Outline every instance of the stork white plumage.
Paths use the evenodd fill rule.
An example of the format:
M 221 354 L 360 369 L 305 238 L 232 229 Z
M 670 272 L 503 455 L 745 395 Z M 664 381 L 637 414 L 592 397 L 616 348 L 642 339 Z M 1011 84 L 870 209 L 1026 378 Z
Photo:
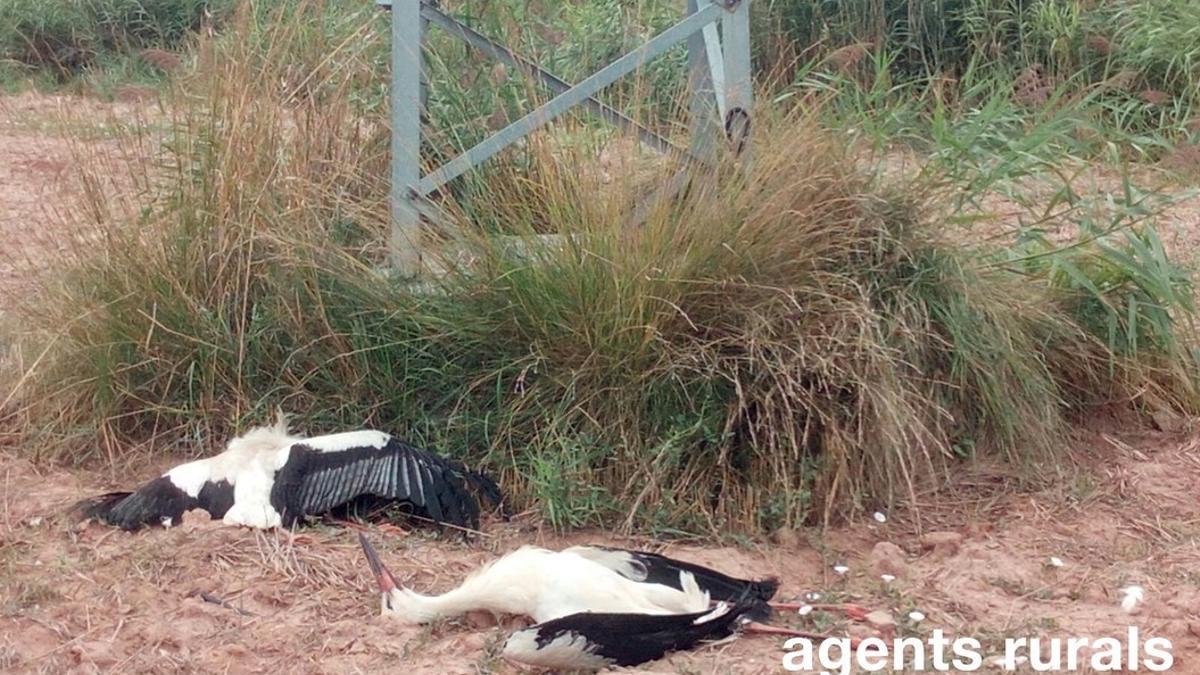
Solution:
M 81 501 L 74 506 L 83 515 L 129 530 L 156 525 L 172 526 L 190 509 L 201 508 L 226 524 L 263 529 L 294 525 L 309 517 L 364 499 L 409 503 L 417 513 L 435 522 L 473 529 L 478 528 L 479 506 L 468 485 L 498 503 L 503 499 L 496 484 L 487 476 L 375 430 L 363 430 L 306 438 L 290 435 L 282 415 L 276 425 L 255 428 L 229 442 L 226 451 L 212 457 L 181 464 L 133 492 L 116 492 Z
M 755 620 L 778 585 L 774 579 L 755 581 L 740 580 L 700 566 L 649 553 L 601 547 L 574 547 L 560 551 L 524 546 L 472 572 L 458 588 L 433 597 L 401 587 L 363 534 L 358 536 L 379 587 L 382 615 L 415 625 L 479 610 L 529 617 L 537 624 L 511 634 L 505 645 L 502 656 L 514 661 L 547 668 L 576 669 L 635 665 L 743 631 L 813 638 L 813 634 L 760 624 Z M 732 600 L 712 606 L 713 591 Z

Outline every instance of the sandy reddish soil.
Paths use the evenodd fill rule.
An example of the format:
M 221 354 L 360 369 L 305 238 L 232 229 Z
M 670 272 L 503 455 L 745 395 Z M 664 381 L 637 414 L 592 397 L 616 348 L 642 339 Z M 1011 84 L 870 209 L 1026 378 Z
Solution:
M 0 111 L 0 250 L 0 289 L 10 291 L 17 287 L 24 275 L 29 256 L 35 253 L 31 240 L 40 240 L 38 233 L 52 218 L 47 206 L 56 203 L 57 191 L 64 181 L 71 162 L 70 146 L 65 140 L 38 134 L 20 124 L 15 114 L 21 103 L 10 99 Z
M 86 197 L 80 178 L 82 165 L 99 177 L 89 188 L 92 193 L 110 197 L 104 208 L 125 208 L 130 204 L 121 197 L 132 194 L 130 144 L 119 140 L 125 120 L 143 119 L 156 113 L 148 104 L 119 103 L 109 104 L 86 98 L 28 93 L 0 98 L 0 315 L 12 295 L 22 293 L 31 275 L 46 265 L 46 254 L 86 241 L 87 223 L 96 217 L 87 206 L 97 201 Z
M 107 672 L 354 673 L 386 670 L 419 673 L 515 672 L 495 657 L 508 629 L 480 616 L 418 629 L 380 619 L 378 599 L 352 531 L 320 524 L 293 535 L 226 528 L 198 516 L 170 529 L 129 534 L 94 525 L 77 526 L 62 511 L 81 496 L 122 487 L 154 475 L 166 465 L 141 467 L 136 476 L 35 466 L 19 456 L 14 437 L 0 434 L 0 673 Z M 815 592 L 892 614 L 902 635 L 927 636 L 935 629 L 979 638 L 990 657 L 1005 637 L 1125 636 L 1129 626 L 1173 641 L 1174 673 L 1200 673 L 1200 437 L 1195 426 L 1182 422 L 1170 433 L 1099 418 L 1070 442 L 1078 462 L 1051 488 L 1019 490 L 1010 471 L 981 465 L 959 476 L 952 488 L 921 500 L 919 523 L 911 513 L 892 513 L 882 525 L 870 519 L 824 531 L 785 532 L 774 539 L 740 547 L 666 544 L 665 552 L 741 575 L 780 575 L 783 599 Z M 0 104 L 0 248 L 37 255 L 30 232 L 58 222 L 48 209 L 70 204 L 77 196 L 69 180 L 72 146 L 52 129 L 30 128 L 28 112 L 60 103 L 27 96 L 14 103 L 25 108 L 17 124 Z M 581 541 L 661 548 L 665 544 L 587 532 L 562 537 L 542 530 L 532 515 L 508 523 L 490 521 L 485 539 L 473 544 L 415 529 L 402 533 L 370 529 L 371 536 L 403 582 L 421 591 L 444 591 L 479 563 L 526 542 L 556 547 Z M 782 641 L 756 636 L 651 663 L 636 672 L 683 673 L 781 673 Z M 817 612 L 789 623 L 841 635 L 870 635 L 874 628 Z M 1130 614 L 1121 608 L 1119 589 L 1131 583 L 1145 587 L 1147 599 Z M 0 266 L 0 284 L 18 289 L 28 269 Z M 932 532 L 950 533 L 959 540 L 932 551 L 921 543 Z M 914 609 L 927 616 L 919 624 L 906 617 Z M 888 585 L 879 578 L 886 571 L 899 577 Z M 224 606 L 201 598 L 201 592 L 226 601 Z M 832 570 L 840 563 L 851 568 L 843 577 Z
M 154 672 L 374 672 L 385 668 L 434 673 L 515 672 L 494 656 L 508 630 L 487 620 L 449 622 L 429 628 L 405 627 L 380 618 L 377 595 L 352 532 L 319 524 L 294 536 L 221 527 L 202 515 L 172 529 L 130 534 L 92 524 L 77 530 L 60 513 L 72 500 L 112 485 L 95 474 L 36 468 L 10 454 L 0 456 L 0 669 L 9 672 Z M 961 486 L 925 504 L 923 527 L 962 535 L 961 546 L 940 552 L 923 549 L 918 525 L 900 513 L 881 525 L 869 520 L 828 531 L 793 533 L 746 548 L 670 545 L 666 552 L 741 575 L 779 575 L 784 581 L 780 597 L 793 598 L 814 591 L 892 613 L 903 635 L 925 636 L 938 627 L 950 634 L 976 636 L 991 650 L 1006 636 L 1123 636 L 1132 624 L 1145 636 L 1165 636 L 1173 642 L 1177 673 L 1200 673 L 1200 507 L 1194 487 L 1200 483 L 1200 439 L 1191 434 L 1081 432 L 1074 445 L 1090 467 L 1054 490 L 1013 494 L 1004 473 L 980 470 L 960 479 Z M 489 522 L 487 539 L 474 545 L 416 529 L 405 534 L 370 530 L 384 556 L 406 584 L 425 591 L 443 591 L 492 555 L 531 542 L 554 547 L 586 541 L 657 547 L 646 540 L 623 540 L 595 532 L 556 537 L 519 518 L 516 523 Z M 669 658 L 639 672 L 782 673 L 780 640 L 756 637 Z M 793 624 L 859 636 L 871 634 L 870 627 L 812 615 Z M 1132 582 L 1146 587 L 1146 601 L 1130 615 L 1121 610 L 1118 589 Z M 872 550 L 882 541 L 900 547 L 884 563 L 900 578 L 885 585 Z M 228 608 L 200 599 L 201 591 L 228 601 Z M 918 625 L 904 617 L 915 608 L 928 617 Z M 831 570 L 842 562 L 852 569 L 844 578 Z M 1051 555 L 1064 560 L 1061 569 L 1049 565 Z

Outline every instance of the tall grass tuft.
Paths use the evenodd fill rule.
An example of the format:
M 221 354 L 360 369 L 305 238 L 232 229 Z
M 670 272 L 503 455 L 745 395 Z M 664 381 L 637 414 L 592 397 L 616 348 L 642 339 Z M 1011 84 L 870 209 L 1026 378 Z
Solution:
M 48 69 L 63 77 L 77 73 L 103 59 L 147 48 L 175 49 L 184 45 L 188 38 L 203 27 L 214 28 L 235 6 L 234 0 L 69 0 L 47 3 L 36 0 L 7 0 L 0 7 L 0 61 L 10 60 L 34 68 Z

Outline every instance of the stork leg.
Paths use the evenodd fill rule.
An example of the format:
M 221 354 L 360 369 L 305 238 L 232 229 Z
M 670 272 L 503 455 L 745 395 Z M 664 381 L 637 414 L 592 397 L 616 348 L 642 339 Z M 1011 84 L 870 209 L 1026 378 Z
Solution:
M 362 533 L 368 531 L 368 527 L 353 521 L 345 519 L 327 516 L 327 521 L 336 525 Z M 407 536 L 408 532 L 402 528 L 387 522 L 382 522 L 375 525 L 376 530 L 398 536 Z
M 355 522 L 345 519 L 337 518 L 332 516 L 328 516 L 328 521 L 341 527 L 354 530 L 358 532 L 362 532 L 367 531 L 365 527 Z
M 407 536 L 409 532 L 400 527 L 386 522 L 376 524 L 376 527 L 379 531 L 388 533 L 397 536 Z
M 869 613 L 868 609 L 859 605 L 851 603 L 841 604 L 825 604 L 791 603 L 769 602 L 769 606 L 776 610 L 797 612 L 804 608 L 809 608 L 815 611 L 823 611 L 843 613 L 850 618 L 857 621 L 863 621 Z
M 784 636 L 805 638 L 816 643 L 820 643 L 832 639 L 836 640 L 837 636 L 815 633 L 787 628 L 772 626 L 756 622 L 749 622 L 743 626 L 743 633 L 750 634 L 779 635 Z M 861 640 L 850 638 L 851 649 L 857 649 Z

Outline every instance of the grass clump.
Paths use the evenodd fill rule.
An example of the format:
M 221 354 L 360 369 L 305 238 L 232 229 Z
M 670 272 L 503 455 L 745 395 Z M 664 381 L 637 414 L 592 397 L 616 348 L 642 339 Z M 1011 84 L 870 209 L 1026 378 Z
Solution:
M 1149 90 L 1163 93 L 1180 99 L 1191 107 L 1200 104 L 1200 10 L 1194 3 L 1171 0 L 1147 0 L 1142 2 L 1113 3 L 1106 11 L 1106 18 L 1110 20 L 1112 44 L 1108 47 L 1110 55 L 1122 69 L 1138 73 L 1144 86 Z
M 984 95 L 992 99 L 1000 92 L 1015 112 L 1043 114 L 1079 106 L 1102 127 L 1101 137 L 1116 136 L 1116 142 L 1136 142 L 1151 134 L 1179 140 L 1196 114 L 1197 7 L 1187 0 L 1133 0 L 1094 4 L 1077 0 L 938 0 L 934 1 L 888 0 L 877 2 L 757 3 L 758 64 L 776 80 L 811 85 L 814 73 L 836 83 L 837 90 L 853 104 L 869 104 L 875 117 L 968 115 L 978 110 L 982 88 L 993 88 Z
M 234 0 L 64 0 L 53 2 L 34 0 L 6 0 L 0 7 L 0 64 L 6 64 L 6 79 L 11 80 L 21 75 L 34 76 L 48 74 L 56 81 L 61 82 L 95 67 L 112 68 L 127 74 L 134 70 L 128 62 L 142 49 L 176 50 L 184 47 L 188 39 L 203 27 L 217 25 L 235 6 Z
M 997 456 L 1019 464 L 1051 458 L 1071 416 L 1096 403 L 1135 403 L 1147 392 L 1184 409 L 1195 407 L 1194 368 L 1182 330 L 1190 307 L 1160 286 L 1160 251 L 1129 261 L 1117 246 L 1013 252 L 961 243 L 948 235 L 943 202 L 916 198 L 926 184 L 889 185 L 864 172 L 854 151 L 808 116 L 763 106 L 749 173 L 728 158 L 695 173 L 680 198 L 654 203 L 643 225 L 626 223 L 633 201 L 680 168 L 663 159 L 606 174 L 588 169 L 601 149 L 567 119 L 551 137 L 528 142 L 520 161 L 495 164 L 490 190 L 465 193 L 442 203 L 457 227 L 433 238 L 429 252 L 446 274 L 417 288 L 380 272 L 386 226 L 386 130 L 380 117 L 349 95 L 372 68 L 371 52 L 339 38 L 296 86 L 283 86 L 293 50 L 336 33 L 308 30 L 309 21 L 280 21 L 260 40 L 239 39 L 253 24 L 242 14 L 225 37 L 205 44 L 196 73 L 169 93 L 170 126 L 158 138 L 166 152 L 145 154 L 137 182 L 151 199 L 120 210 L 96 190 L 89 211 L 100 230 L 87 246 L 71 251 L 22 313 L 20 390 L 12 396 L 31 446 L 62 460 L 122 459 L 136 447 L 210 453 L 234 430 L 262 420 L 276 404 L 296 414 L 306 432 L 368 425 L 387 429 L 496 471 L 511 492 L 561 528 L 603 523 L 676 532 L 763 531 L 902 500 L 970 457 Z M 1152 272 L 1113 282 L 1112 265 Z M 1104 307 L 1118 315 L 1117 340 L 1109 332 Z M 1084 265 L 1074 256 L 1086 251 L 1109 265 Z

